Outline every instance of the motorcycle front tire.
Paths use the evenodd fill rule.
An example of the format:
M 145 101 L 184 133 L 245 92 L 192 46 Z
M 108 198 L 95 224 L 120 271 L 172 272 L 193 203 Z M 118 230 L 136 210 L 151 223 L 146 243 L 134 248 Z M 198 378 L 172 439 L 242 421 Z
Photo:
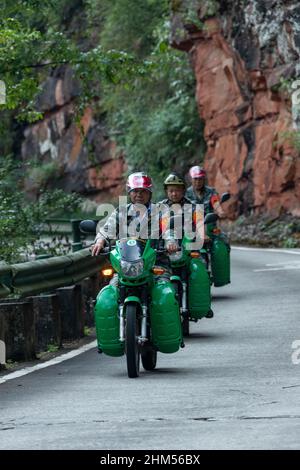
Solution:
M 128 304 L 126 308 L 126 339 L 125 344 L 127 367 L 128 378 L 135 378 L 139 376 L 140 362 L 140 349 L 137 340 L 138 335 L 139 337 L 139 322 L 137 314 L 137 306 L 134 304 Z

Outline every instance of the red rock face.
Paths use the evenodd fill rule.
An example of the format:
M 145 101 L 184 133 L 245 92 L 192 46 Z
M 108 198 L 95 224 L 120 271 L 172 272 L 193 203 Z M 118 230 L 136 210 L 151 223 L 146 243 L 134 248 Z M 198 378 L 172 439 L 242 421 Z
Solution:
M 109 138 L 103 125 L 95 119 L 92 108 L 86 108 L 79 125 L 75 124 L 74 113 L 74 99 L 78 93 L 78 87 L 74 80 L 70 69 L 66 69 L 62 77 L 50 77 L 45 84 L 43 91 L 38 100 L 38 108 L 44 112 L 44 119 L 26 129 L 24 134 L 25 138 L 22 147 L 22 156 L 24 161 L 34 160 L 37 167 L 26 180 L 26 191 L 33 196 L 42 188 L 59 187 L 68 192 L 77 192 L 97 201 L 111 199 L 116 197 L 124 192 L 124 184 L 123 175 L 125 171 L 124 157 L 119 153 L 114 142 Z
M 205 120 L 205 137 L 207 144 L 205 164 L 209 177 L 209 183 L 217 188 L 219 192 L 230 191 L 234 197 L 227 204 L 229 215 L 233 218 L 242 213 L 261 213 L 265 212 L 276 215 L 286 211 L 300 217 L 300 166 L 299 153 L 291 143 L 289 136 L 294 127 L 291 97 L 279 88 L 281 77 L 295 79 L 295 65 L 299 56 L 295 41 L 296 33 L 293 27 L 284 32 L 285 36 L 280 40 L 273 35 L 270 40 L 263 35 L 260 20 L 263 25 L 263 2 L 253 0 L 251 9 L 240 10 L 243 2 L 225 2 L 228 9 L 223 9 L 223 14 L 204 21 L 204 27 L 196 33 L 184 34 L 181 44 L 176 37 L 173 41 L 174 46 L 188 51 L 191 56 L 197 82 L 196 95 L 200 116 Z M 298 14 L 295 9 L 297 2 L 291 2 L 294 10 L 286 10 L 285 16 L 266 20 L 269 28 L 282 27 L 283 18 Z M 244 35 L 239 38 L 231 25 L 239 20 L 240 29 Z M 279 55 L 286 45 L 286 55 Z M 276 0 L 268 3 L 276 4 Z M 262 47 L 263 40 L 267 43 Z

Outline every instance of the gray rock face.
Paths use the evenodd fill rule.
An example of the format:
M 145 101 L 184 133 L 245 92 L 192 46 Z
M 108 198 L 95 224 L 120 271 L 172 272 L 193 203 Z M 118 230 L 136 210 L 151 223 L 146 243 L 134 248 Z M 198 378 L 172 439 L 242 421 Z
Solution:
M 74 76 L 72 69 L 66 66 L 62 66 L 55 70 L 52 76 L 49 77 L 44 84 L 42 91 L 37 100 L 37 108 L 42 112 L 48 112 L 65 105 L 70 102 L 79 95 L 80 87 Z
M 245 63 L 248 68 L 264 68 L 270 66 L 270 60 L 272 57 L 272 67 L 296 61 L 299 57 L 300 53 L 299 45 L 300 11 L 300 7 L 297 1 L 285 2 L 278 0 L 263 1 L 259 0 L 255 0 L 249 3 L 243 8 L 242 2 L 235 2 L 233 16 L 235 23 L 235 29 L 232 30 L 232 43 L 239 52 Z
M 297 135 L 294 131 L 300 131 L 300 6 L 298 0 L 254 0 L 250 1 L 236 0 L 205 0 L 201 1 L 173 0 L 173 24 L 172 43 L 174 47 L 188 51 L 193 62 L 197 84 L 196 97 L 200 115 L 205 122 L 205 136 L 207 143 L 207 152 L 205 162 L 210 182 L 220 191 L 230 191 L 233 197 L 229 203 L 229 215 L 233 218 L 242 213 L 246 214 L 266 212 L 277 215 L 284 211 L 300 217 L 300 161 L 296 143 Z
M 100 200 L 104 197 L 116 196 L 121 192 L 123 181 L 124 163 L 123 156 L 118 154 L 115 143 L 109 138 L 104 124 L 95 117 L 92 108 L 87 108 L 83 114 L 79 127 L 75 122 L 75 114 L 74 101 L 80 92 L 80 87 L 71 69 L 65 66 L 57 69 L 45 82 L 41 93 L 37 100 L 37 108 L 44 113 L 44 119 L 33 125 L 26 128 L 22 145 L 22 157 L 24 161 L 35 161 L 35 166 L 26 181 L 26 190 L 33 195 L 38 191 L 46 187 L 58 187 L 70 192 L 74 191 Z

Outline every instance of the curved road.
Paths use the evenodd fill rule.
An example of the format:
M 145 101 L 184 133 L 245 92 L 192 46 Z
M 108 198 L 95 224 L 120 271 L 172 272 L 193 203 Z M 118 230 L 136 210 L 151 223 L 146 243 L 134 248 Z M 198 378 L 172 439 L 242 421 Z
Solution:
M 191 325 L 191 336 L 186 342 L 186 348 L 173 355 L 159 355 L 157 371 L 151 373 L 142 372 L 139 379 L 127 379 L 125 360 L 99 355 L 92 349 L 74 358 L 1 384 L 4 374 L 0 374 L 0 449 L 274 449 L 300 449 L 300 250 L 286 250 L 232 249 L 232 285 L 213 290 L 215 316 L 212 320 L 206 319 Z

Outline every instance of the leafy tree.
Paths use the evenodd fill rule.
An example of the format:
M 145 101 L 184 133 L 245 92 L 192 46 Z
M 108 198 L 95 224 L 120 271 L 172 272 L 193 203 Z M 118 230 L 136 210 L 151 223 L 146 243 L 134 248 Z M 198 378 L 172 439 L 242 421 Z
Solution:
M 43 81 L 52 69 L 63 64 L 67 64 L 73 67 L 82 86 L 80 97 L 84 105 L 100 93 L 100 81 L 107 80 L 115 83 L 127 79 L 128 75 L 137 74 L 142 70 L 144 64 L 139 64 L 133 56 L 124 52 L 109 49 L 105 52 L 99 44 L 85 49 L 80 43 L 79 38 L 73 37 L 65 30 L 68 17 L 72 16 L 72 9 L 66 0 L 44 0 L 42 7 L 39 1 L 33 0 L 4 0 L 0 22 L 0 78 L 6 83 L 7 97 L 6 104 L 0 105 L 0 109 L 15 109 L 20 108 L 19 118 L 31 122 L 39 119 L 43 116 L 35 107 L 35 98 Z M 75 6 L 83 8 L 83 22 L 85 14 L 83 0 L 77 0 Z M 61 20 L 59 13 L 62 8 L 64 13 Z
M 69 214 L 76 210 L 80 202 L 79 196 L 74 194 L 68 195 L 63 190 L 47 191 L 43 192 L 37 201 L 33 202 L 29 202 L 25 200 L 21 185 L 22 179 L 22 168 L 17 166 L 10 157 L 0 161 L 0 259 L 9 262 L 15 262 L 26 259 L 29 253 L 35 253 L 35 242 L 39 237 L 44 226 L 45 220 L 50 217 L 57 214 Z M 54 248 L 52 254 L 56 253 Z
M 143 169 L 150 172 L 159 184 L 167 173 L 174 169 L 184 172 L 189 164 L 201 160 L 204 150 L 204 140 L 194 98 L 194 84 L 193 75 L 186 55 L 171 49 L 168 38 L 170 29 L 168 0 L 52 0 L 1 0 L 2 15 L 0 19 L 0 79 L 6 83 L 7 103 L 0 105 L 0 168 L 0 256 L 7 260 L 16 260 L 38 236 L 41 222 L 59 208 L 64 210 L 77 202 L 76 197 L 44 191 L 35 204 L 26 201 L 22 192 L 22 172 L 16 161 L 24 125 L 42 118 L 36 99 L 44 81 L 55 68 L 63 64 L 69 65 L 74 71 L 80 84 L 80 95 L 77 100 L 78 118 L 88 104 L 92 103 L 95 110 L 100 110 L 102 121 L 104 112 L 111 135 L 125 154 L 130 170 Z M 53 167 L 45 168 L 47 175 L 54 174 Z M 80 10 L 81 28 L 75 19 Z M 6 158 L 13 153 L 13 159 Z M 11 192 L 11 187 L 19 189 Z
M 102 103 L 107 113 L 107 119 L 111 132 L 126 155 L 129 171 L 141 169 L 148 171 L 153 175 L 157 183 L 157 188 L 161 188 L 163 177 L 173 169 L 184 173 L 191 162 L 198 162 L 202 160 L 205 149 L 203 134 L 203 126 L 199 118 L 194 97 L 195 84 L 192 71 L 187 56 L 171 48 L 169 44 L 170 23 L 168 2 L 156 0 L 126 0 L 107 2 L 92 0 L 94 8 L 102 6 L 103 25 L 100 40 L 103 47 L 108 48 L 112 43 L 115 48 L 122 46 L 128 52 L 151 64 L 146 73 L 142 75 L 132 75 L 131 80 L 125 86 L 104 84 Z

